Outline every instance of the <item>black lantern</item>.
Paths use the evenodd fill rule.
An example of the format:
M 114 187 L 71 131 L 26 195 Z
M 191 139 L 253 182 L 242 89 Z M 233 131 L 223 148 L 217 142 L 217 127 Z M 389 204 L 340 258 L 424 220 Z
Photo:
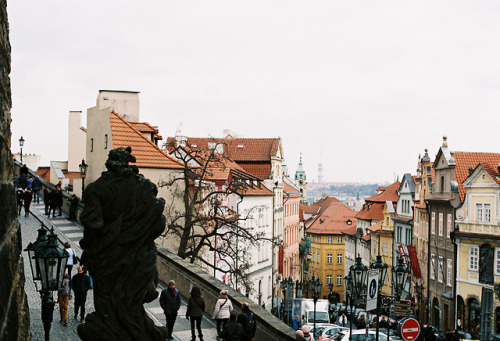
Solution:
M 370 265 L 370 268 L 374 270 L 379 270 L 379 290 L 381 289 L 385 281 L 387 273 L 388 265 L 382 261 L 382 258 L 380 254 L 376 256 L 376 261 Z
M 22 148 L 24 144 L 25 141 L 21 135 L 21 138 L 19 139 L 20 151 L 20 160 L 22 165 L 23 160 L 22 159 L 23 154 L 22 152 Z
M 85 179 L 87 172 L 88 164 L 85 163 L 84 159 L 82 159 L 82 163 L 79 165 L 81 178 L 82 178 L 82 198 L 83 200 L 83 196 L 85 185 Z
M 42 285 L 42 291 L 57 291 L 60 287 L 66 266 L 67 260 L 69 256 L 68 252 L 58 246 L 57 235 L 52 232 L 48 236 L 48 240 L 45 248 L 40 249 L 35 252 L 35 256 L 40 274 Z
M 367 273 L 368 269 L 365 265 L 361 263 L 361 258 L 358 254 L 358 258 L 357 256 L 355 264 L 350 267 L 350 274 L 352 278 L 353 284 L 353 288 L 352 293 L 356 293 L 360 296 L 363 292 L 365 287 L 366 287 Z
M 396 266 L 392 268 L 391 273 L 392 271 L 392 277 L 393 293 L 399 300 L 405 287 L 410 270 L 408 267 L 404 266 L 403 259 L 399 257 L 398 261 Z
M 41 276 L 37 261 L 35 256 L 37 251 L 41 250 L 47 246 L 47 240 L 48 242 L 47 234 L 47 230 L 42 226 L 38 231 L 38 235 L 36 241 L 27 245 L 26 249 L 25 249 L 28 253 L 30 264 L 33 280 L 41 280 Z

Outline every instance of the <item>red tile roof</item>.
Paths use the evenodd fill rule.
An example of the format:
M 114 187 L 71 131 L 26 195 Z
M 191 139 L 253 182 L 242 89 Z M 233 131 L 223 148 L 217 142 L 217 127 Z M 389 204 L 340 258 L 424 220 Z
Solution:
M 48 181 L 50 181 L 50 167 L 38 167 L 38 168 L 36 171 L 37 174 L 45 180 Z
M 224 146 L 224 153 L 230 158 L 237 162 L 250 162 L 263 161 L 270 162 L 272 157 L 277 154 L 280 143 L 280 138 L 204 138 L 188 137 L 187 142 L 192 148 L 207 149 L 209 142 L 213 142 L 220 141 Z M 167 148 L 173 148 L 175 145 L 175 137 L 167 137 Z
M 500 181 L 496 177 L 498 170 L 497 168 L 500 161 L 500 153 L 490 153 L 468 152 L 455 152 L 454 156 L 456 161 L 455 174 L 455 179 L 459 186 L 460 199 L 463 201 L 465 196 L 465 188 L 463 183 L 469 175 L 469 168 L 475 169 L 480 163 L 492 178 L 500 185 Z
M 284 197 L 291 196 L 300 196 L 301 194 L 300 190 L 296 189 L 298 188 L 293 187 L 286 183 L 284 183 L 284 187 L 283 190 L 284 194 L 283 195 Z M 288 196 L 287 194 L 288 192 Z
M 356 214 L 356 218 L 358 219 L 369 220 L 383 220 L 384 216 L 383 211 L 385 203 L 373 202 L 375 203 L 365 203 L 360 211 Z
M 378 231 L 382 228 L 381 227 L 382 222 L 380 221 L 372 225 L 367 228 L 369 231 L 374 232 Z
M 301 205 L 299 206 L 303 211 L 304 213 L 309 214 L 315 214 L 319 212 L 320 208 L 320 206 L 316 205 Z
M 398 200 L 398 196 L 397 192 L 399 188 L 401 183 L 398 181 L 392 184 L 384 189 L 380 194 L 376 194 L 370 197 L 365 199 L 365 202 L 381 202 L 385 203 L 387 201 L 391 201 L 395 204 Z
M 320 208 L 320 212 L 323 212 L 331 203 L 338 202 L 336 203 L 340 202 L 337 198 L 328 196 L 326 196 L 326 197 L 319 200 L 313 205 L 321 207 Z
M 353 226 L 356 226 L 355 212 L 351 209 L 338 201 L 336 202 L 331 202 L 319 216 L 315 220 L 310 226 L 307 231 L 308 233 L 321 234 L 342 234 Z M 350 219 L 351 225 L 347 224 Z
M 270 177 L 271 169 L 271 164 L 258 164 L 240 163 L 240 166 L 247 172 L 261 179 L 267 179 Z
M 361 239 L 366 241 L 370 241 L 371 237 L 371 236 L 372 235 L 368 234 L 362 237 L 361 238 Z
M 168 155 L 148 139 L 131 124 L 115 112 L 109 113 L 112 136 L 113 148 L 126 147 L 130 146 L 132 149 L 132 154 L 136 159 L 136 163 L 134 163 L 137 167 L 148 168 L 173 169 L 182 169 L 184 168 L 183 164 Z

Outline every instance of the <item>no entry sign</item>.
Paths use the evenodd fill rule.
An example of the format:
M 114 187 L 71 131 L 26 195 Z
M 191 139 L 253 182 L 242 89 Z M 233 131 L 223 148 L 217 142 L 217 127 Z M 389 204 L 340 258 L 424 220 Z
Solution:
M 407 318 L 403 323 L 401 329 L 401 335 L 403 339 L 407 341 L 411 341 L 415 340 L 418 336 L 420 332 L 420 326 L 417 320 L 416 320 L 412 318 Z

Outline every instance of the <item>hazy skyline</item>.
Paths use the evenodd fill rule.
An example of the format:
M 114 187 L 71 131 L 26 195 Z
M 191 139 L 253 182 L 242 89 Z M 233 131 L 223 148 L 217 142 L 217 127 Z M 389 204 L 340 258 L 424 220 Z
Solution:
M 19 152 L 18 139 L 22 135 L 26 141 L 23 152 L 41 154 L 43 166 L 54 160 L 67 160 L 67 112 L 93 107 L 99 89 L 140 91 L 141 120 L 159 126 L 162 137 L 173 136 L 181 121 L 183 134 L 190 136 L 222 136 L 223 129 L 231 129 L 246 137 L 282 137 L 287 167 L 293 177 L 301 152 L 308 181 L 316 181 L 321 150 L 325 181 L 390 182 L 408 172 L 415 174 L 418 158 L 427 147 L 432 160 L 447 134 L 450 150 L 500 152 L 493 142 L 499 128 L 500 48 L 496 34 L 500 29 L 500 3 L 493 1 L 423 1 L 419 2 L 323 1 L 189 1 L 103 1 L 69 2 L 60 0 L 47 3 L 10 1 L 8 5 L 12 51 L 12 152 Z

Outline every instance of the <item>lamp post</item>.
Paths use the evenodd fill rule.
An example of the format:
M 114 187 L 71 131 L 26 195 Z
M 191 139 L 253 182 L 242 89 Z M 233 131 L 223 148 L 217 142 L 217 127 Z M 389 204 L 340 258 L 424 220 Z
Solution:
M 322 284 L 323 285 L 319 279 L 319 277 L 315 280 L 313 275 L 313 279 L 309 282 L 310 290 L 311 290 L 313 294 L 314 310 L 314 316 L 313 314 L 314 322 L 314 334 L 317 334 L 316 323 L 317 318 L 316 313 L 316 304 L 321 293 L 322 288 Z M 317 336 L 313 335 L 313 338 Z
M 82 195 L 81 197 L 83 202 L 84 191 L 85 185 L 85 180 L 86 174 L 87 172 L 88 164 L 85 163 L 84 159 L 82 159 L 82 163 L 79 165 L 81 178 L 82 178 Z
M 295 284 L 296 292 L 296 298 L 302 298 L 302 292 L 304 284 L 303 283 L 298 281 L 297 279 Z
M 55 303 L 53 299 L 52 291 L 57 291 L 61 285 L 67 261 L 69 254 L 63 249 L 58 246 L 57 235 L 52 231 L 47 237 L 42 225 L 36 241 L 29 244 L 26 250 L 29 256 L 33 279 L 41 281 L 41 287 L 37 289 L 40 293 L 42 301 L 41 313 L 45 334 L 45 341 L 50 341 L 50 330 L 53 317 L 53 312 Z
M 285 277 L 284 279 L 282 279 L 280 283 L 282 291 L 283 291 L 283 296 L 284 300 L 283 305 L 283 316 L 282 318 L 283 322 L 287 323 L 288 316 L 284 316 L 287 310 L 287 297 L 288 281 Z
M 287 295 L 288 295 L 287 299 L 288 319 L 288 325 L 291 325 L 292 323 L 292 318 L 293 300 L 293 296 L 295 283 L 291 277 L 289 277 L 288 280 L 288 288 Z
M 21 138 L 19 139 L 20 151 L 20 161 L 22 165 L 23 162 L 23 155 L 22 148 L 24 144 L 25 141 L 21 135 Z
M 406 284 L 410 270 L 408 267 L 404 266 L 403 259 L 399 256 L 396 267 L 391 268 L 392 281 L 393 285 L 393 295 L 399 300 Z
M 378 291 L 376 310 L 376 341 L 379 341 L 379 317 L 380 301 L 381 289 L 385 281 L 388 265 L 383 262 L 380 254 L 378 254 L 375 262 L 370 265 L 370 268 L 374 270 L 378 270 L 379 272 L 378 287 L 379 293 Z
M 415 285 L 415 291 L 417 295 L 418 304 L 417 305 L 418 311 L 418 315 L 419 321 L 420 321 L 422 313 L 421 310 L 421 303 L 424 290 L 424 288 L 422 284 L 419 284 L 418 281 Z
M 361 262 L 361 258 L 359 255 L 356 258 L 355 264 L 350 267 L 349 273 L 352 279 L 351 282 L 351 293 L 354 304 L 358 298 L 363 297 L 363 293 L 366 288 L 366 284 L 367 274 L 368 268 Z M 351 308 L 351 312 L 350 335 L 350 339 L 352 339 L 352 306 Z

